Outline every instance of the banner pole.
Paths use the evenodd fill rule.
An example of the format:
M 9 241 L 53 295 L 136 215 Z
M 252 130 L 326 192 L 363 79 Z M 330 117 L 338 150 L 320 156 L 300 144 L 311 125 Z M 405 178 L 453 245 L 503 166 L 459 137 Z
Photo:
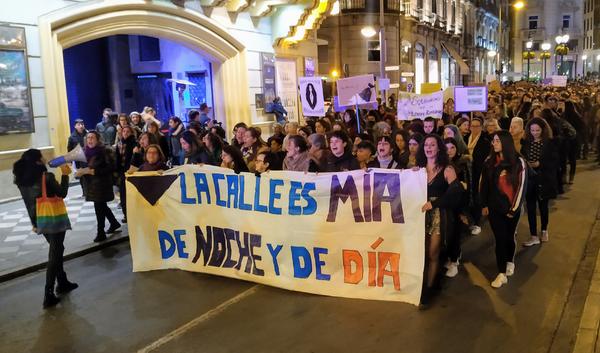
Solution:
M 355 94 L 355 101 L 356 105 L 355 107 L 356 111 L 357 127 L 358 134 L 362 133 L 361 132 L 360 119 L 360 113 L 358 101 L 359 97 L 358 94 Z

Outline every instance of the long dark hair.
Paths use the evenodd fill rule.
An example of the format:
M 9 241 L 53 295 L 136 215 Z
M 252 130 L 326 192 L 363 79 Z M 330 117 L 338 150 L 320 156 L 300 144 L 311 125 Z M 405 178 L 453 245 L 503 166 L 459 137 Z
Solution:
M 499 137 L 502 147 L 502 159 L 499 164 L 500 168 L 507 170 L 510 174 L 511 185 L 516 189 L 519 183 L 519 168 L 521 168 L 521 163 L 519 159 L 520 155 L 516 150 L 512 136 L 508 131 L 504 130 L 494 132 L 489 136 L 492 141 L 495 135 Z M 495 152 L 493 148 L 491 148 L 489 156 L 485 162 L 489 175 L 488 175 L 490 181 L 499 156 L 499 153 Z
M 190 145 L 190 149 L 188 153 L 184 151 L 185 155 L 185 157 L 189 157 L 193 156 L 200 151 L 200 146 L 198 142 L 197 137 L 194 133 L 188 130 L 183 132 L 180 138 Z M 148 134 L 151 135 L 153 134 Z
M 449 158 L 447 153 L 447 149 L 443 141 L 439 135 L 435 134 L 427 134 L 423 139 L 420 144 L 416 157 L 416 162 L 417 166 L 422 167 L 427 167 L 427 158 L 424 151 L 424 146 L 427 140 L 427 139 L 431 138 L 435 139 L 438 147 L 438 151 L 435 162 L 437 168 L 446 168 L 449 164 Z
M 43 174 L 48 169 L 41 162 L 42 156 L 41 151 L 37 149 L 29 149 L 23 153 L 20 159 L 16 161 L 13 165 L 14 184 L 15 184 L 19 187 L 28 187 L 33 185 L 40 181 Z
M 229 154 L 232 158 L 234 166 L 233 171 L 234 169 L 234 172 L 239 174 L 241 172 L 249 172 L 249 170 L 243 158 L 243 156 L 240 150 L 230 145 L 225 145 L 223 148 L 223 152 Z

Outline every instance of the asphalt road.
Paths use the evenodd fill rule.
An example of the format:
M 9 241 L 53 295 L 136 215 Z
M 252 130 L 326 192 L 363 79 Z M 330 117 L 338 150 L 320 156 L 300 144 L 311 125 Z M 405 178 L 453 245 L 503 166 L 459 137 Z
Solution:
M 553 203 L 550 221 L 550 242 L 534 248 L 518 248 L 515 274 L 505 287 L 495 291 L 489 284 L 496 274 L 492 235 L 486 227 L 480 236 L 467 238 L 463 247 L 463 262 L 458 277 L 444 282 L 445 289 L 429 310 L 419 312 L 415 306 L 401 303 L 345 299 L 292 292 L 232 279 L 174 270 L 132 273 L 129 244 L 122 244 L 69 261 L 65 266 L 70 279 L 79 283 L 81 287 L 65 297 L 59 306 L 50 310 L 42 310 L 44 272 L 35 273 L 0 285 L 0 352 L 287 352 L 570 352 L 586 290 L 586 262 L 597 255 L 597 250 L 590 247 L 591 230 L 600 205 L 600 170 L 587 165 L 577 176 L 576 183 L 563 198 Z M 522 217 L 519 229 L 519 242 L 528 236 L 527 221 Z

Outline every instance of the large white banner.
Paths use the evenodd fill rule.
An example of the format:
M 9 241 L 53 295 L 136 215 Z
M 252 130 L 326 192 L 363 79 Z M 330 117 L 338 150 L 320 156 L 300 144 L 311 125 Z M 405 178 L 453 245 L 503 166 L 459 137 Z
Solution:
M 128 221 L 134 272 L 172 268 L 206 273 L 241 279 L 292 290 L 334 296 L 407 302 L 417 305 L 420 299 L 424 262 L 424 214 L 420 209 L 426 201 L 426 175 L 424 171 L 376 169 L 337 173 L 308 174 L 296 172 L 270 172 L 259 177 L 249 173 L 236 174 L 229 170 L 216 167 L 187 165 L 167 171 L 163 174 L 137 173 L 127 178 Z
M 418 95 L 420 94 L 402 93 L 397 102 L 397 116 L 399 120 L 425 119 L 425 118 L 430 116 L 441 120 L 443 112 L 444 94 L 443 90 L 435 93 Z
M 292 60 L 288 60 L 276 59 L 275 63 L 276 75 L 276 86 L 277 94 L 281 99 L 282 104 L 288 113 L 287 120 L 290 121 L 299 122 L 298 111 L 298 104 L 296 70 L 296 62 Z
M 299 87 L 303 113 L 304 116 L 316 116 L 321 117 L 325 116 L 324 97 L 323 93 L 322 80 L 320 77 L 299 77 Z

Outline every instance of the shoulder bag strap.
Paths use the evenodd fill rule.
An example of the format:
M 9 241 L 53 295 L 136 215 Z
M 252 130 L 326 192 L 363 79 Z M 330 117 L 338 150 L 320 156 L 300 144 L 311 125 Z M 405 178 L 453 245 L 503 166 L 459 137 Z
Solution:
M 42 178 L 42 198 L 47 198 L 46 181 L 46 174 L 44 171 Z

